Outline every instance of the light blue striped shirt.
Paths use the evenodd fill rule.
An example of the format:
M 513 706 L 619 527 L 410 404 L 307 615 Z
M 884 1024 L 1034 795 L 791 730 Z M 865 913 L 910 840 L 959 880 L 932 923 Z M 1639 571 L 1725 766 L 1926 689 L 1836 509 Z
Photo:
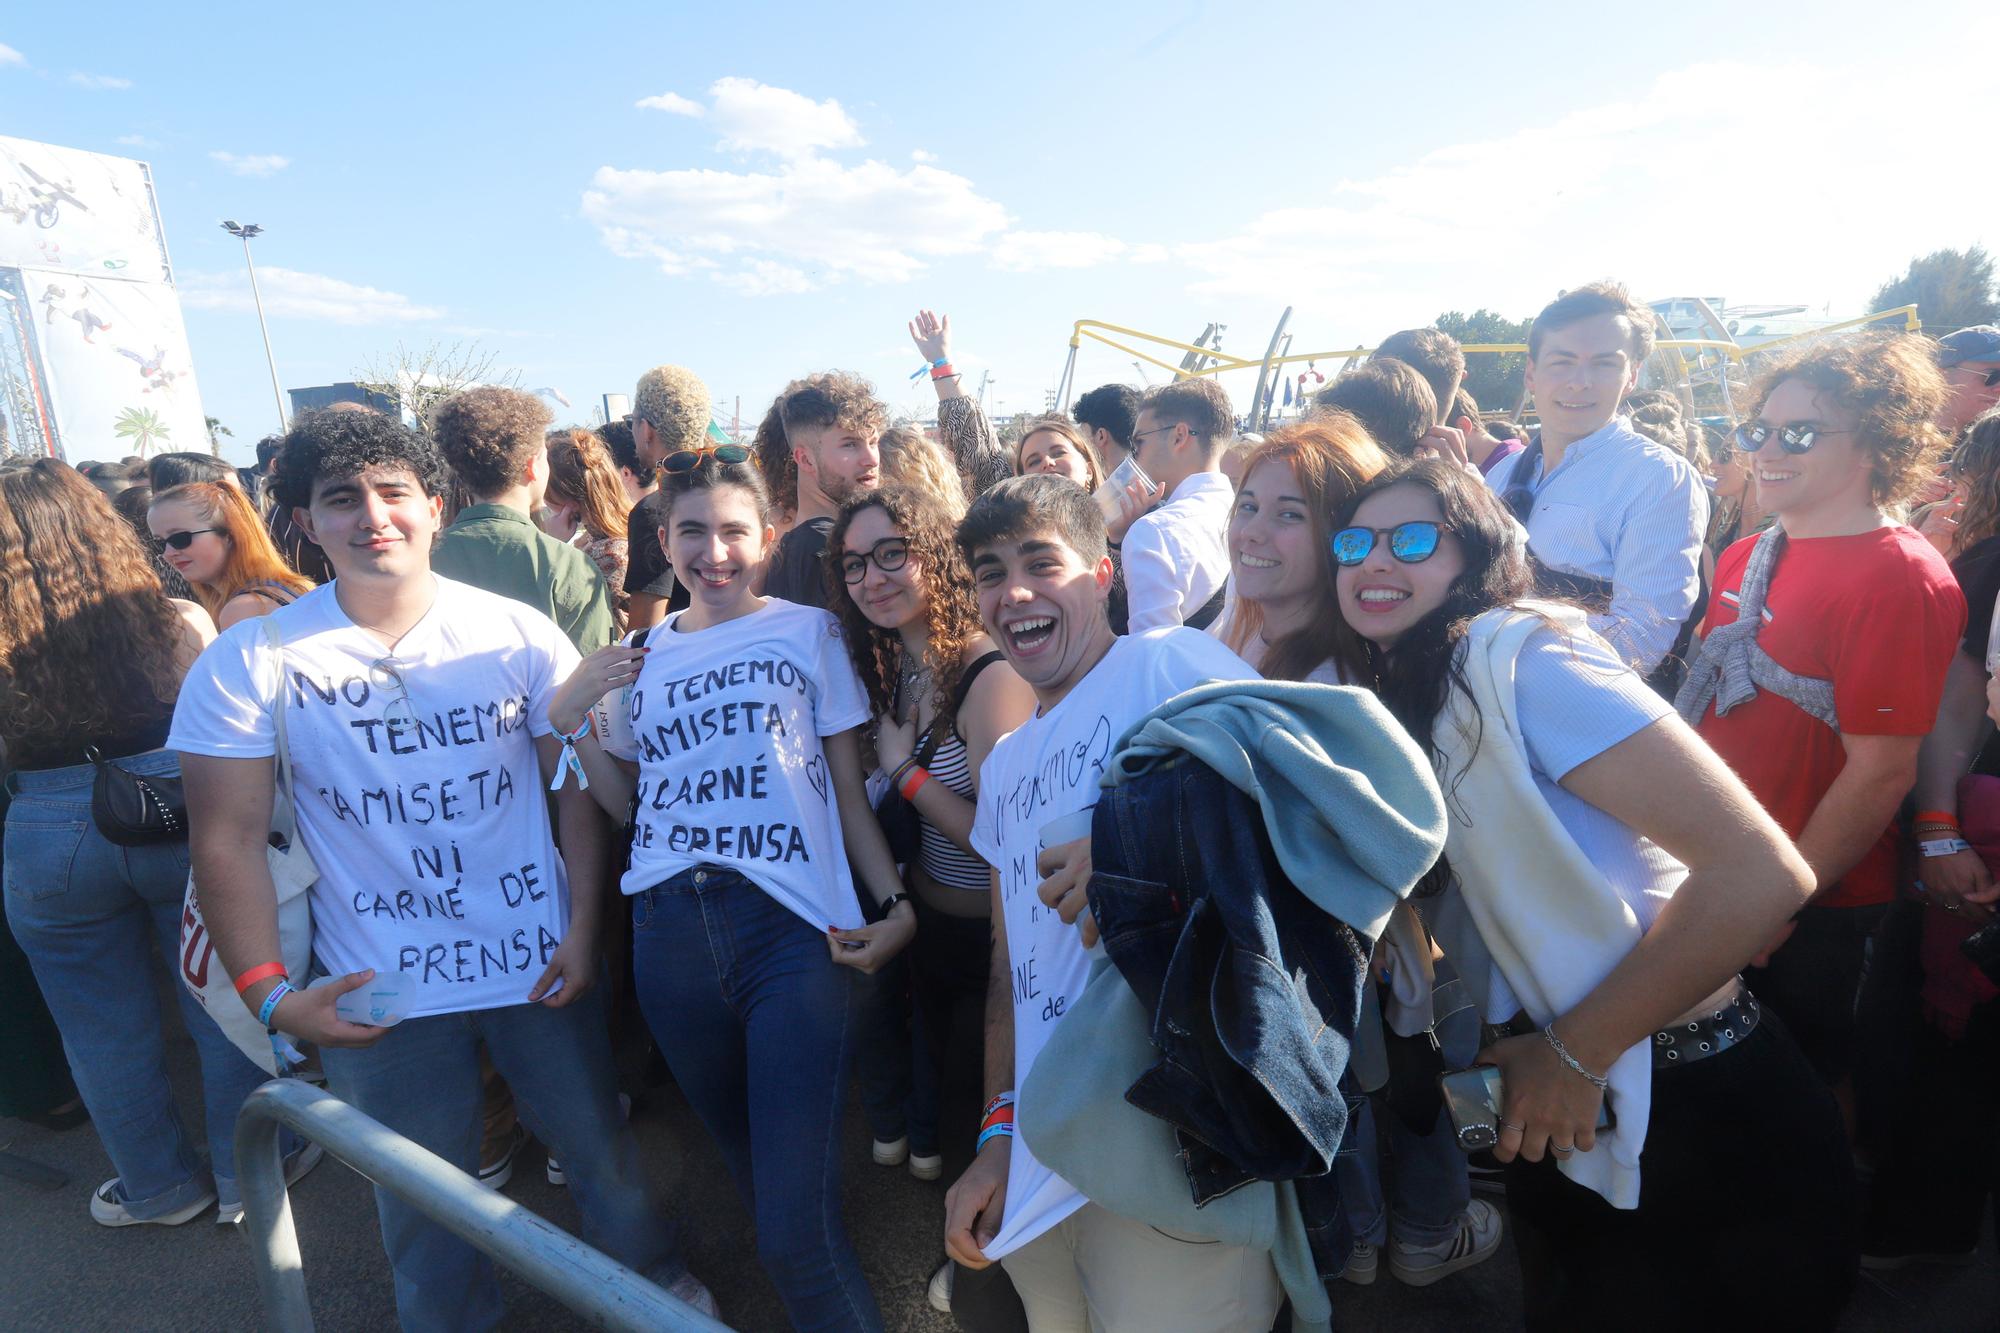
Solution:
M 1667 655 L 1699 595 L 1701 554 L 1709 516 L 1709 496 L 1702 478 L 1684 457 L 1632 430 L 1627 417 L 1621 416 L 1568 447 L 1553 474 L 1522 479 L 1536 489 L 1535 504 L 1526 524 L 1531 552 L 1548 568 L 1610 582 L 1613 590 L 1609 611 L 1590 617 L 1590 622 L 1638 672 L 1647 673 Z M 1506 496 L 1527 453 L 1523 451 L 1501 462 L 1486 479 L 1495 495 Z

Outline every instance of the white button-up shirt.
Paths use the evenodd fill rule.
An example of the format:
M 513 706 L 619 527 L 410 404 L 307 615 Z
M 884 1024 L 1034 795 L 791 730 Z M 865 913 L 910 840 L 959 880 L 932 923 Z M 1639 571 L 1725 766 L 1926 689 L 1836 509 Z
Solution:
M 1128 632 L 1135 635 L 1162 626 L 1179 626 L 1202 608 L 1226 582 L 1230 565 L 1225 537 L 1235 498 L 1234 485 L 1220 472 L 1197 472 L 1180 483 L 1162 504 L 1133 523 L 1121 546 L 1128 610 Z
M 1609 582 L 1613 588 L 1609 611 L 1590 616 L 1590 622 L 1641 674 L 1651 670 L 1666 656 L 1699 597 L 1701 556 L 1709 515 L 1709 496 L 1702 478 L 1684 457 L 1634 431 L 1622 415 L 1568 447 L 1552 475 L 1516 476 L 1532 450 L 1516 454 L 1497 465 L 1487 479 L 1493 491 L 1504 498 L 1519 483 L 1535 489 L 1535 503 L 1526 523 L 1531 553 L 1548 568 Z

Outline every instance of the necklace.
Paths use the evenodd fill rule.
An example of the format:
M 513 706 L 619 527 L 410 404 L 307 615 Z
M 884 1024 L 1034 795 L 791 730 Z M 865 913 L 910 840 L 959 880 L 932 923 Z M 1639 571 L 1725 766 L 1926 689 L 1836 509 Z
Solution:
M 919 702 L 918 688 L 920 684 L 927 685 L 931 676 L 929 665 L 913 663 L 911 656 L 906 650 L 900 669 L 899 698 L 909 703 L 913 714 Z

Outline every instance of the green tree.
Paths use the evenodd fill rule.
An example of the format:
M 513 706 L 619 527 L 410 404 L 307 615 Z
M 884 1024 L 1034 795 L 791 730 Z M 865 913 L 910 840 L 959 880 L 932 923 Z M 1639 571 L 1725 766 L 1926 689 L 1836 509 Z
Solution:
M 1525 357 L 1520 354 L 1474 354 L 1467 355 L 1467 370 L 1464 385 L 1483 411 L 1513 413 L 1523 394 Z M 1434 326 L 1466 345 L 1525 343 L 1531 321 L 1512 321 L 1482 307 L 1469 315 L 1454 310 L 1437 317 Z
M 1962 250 L 1942 249 L 1912 260 L 1906 272 L 1879 288 L 1869 309 L 1878 311 L 1915 303 L 1925 331 L 1935 336 L 1973 325 L 2000 322 L 2000 289 L 1996 289 L 1994 259 L 1979 245 Z
M 114 435 L 122 439 L 130 439 L 134 453 L 143 457 L 155 443 L 170 442 L 170 427 L 154 409 L 133 407 L 124 410 L 114 421 Z
M 205 424 L 209 438 L 211 455 L 220 458 L 222 451 L 221 441 L 223 437 L 233 437 L 233 431 L 221 423 L 218 417 L 205 416 Z

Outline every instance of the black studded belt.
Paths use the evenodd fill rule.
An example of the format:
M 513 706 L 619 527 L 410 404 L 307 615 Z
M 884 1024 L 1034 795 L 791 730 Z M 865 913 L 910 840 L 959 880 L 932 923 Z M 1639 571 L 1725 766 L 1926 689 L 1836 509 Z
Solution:
M 1711 1057 L 1743 1042 L 1758 1025 L 1760 1014 L 1758 1002 L 1743 983 L 1739 982 L 1733 999 L 1720 1008 L 1690 1021 L 1679 1023 L 1655 1033 L 1652 1039 L 1652 1060 L 1656 1070 L 1688 1064 Z

